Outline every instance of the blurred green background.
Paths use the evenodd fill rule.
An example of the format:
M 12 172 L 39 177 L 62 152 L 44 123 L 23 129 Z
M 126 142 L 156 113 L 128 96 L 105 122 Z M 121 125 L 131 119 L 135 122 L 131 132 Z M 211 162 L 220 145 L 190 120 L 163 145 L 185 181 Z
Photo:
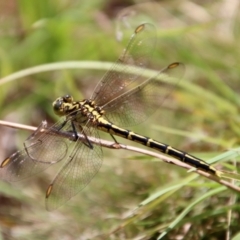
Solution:
M 233 172 L 236 168 L 239 152 L 229 150 L 239 146 L 240 127 L 239 123 L 240 59 L 240 26 L 239 1 L 200 1 L 169 1 L 160 1 L 143 4 L 139 1 L 103 1 L 99 0 L 31 1 L 0 0 L 0 120 L 37 126 L 45 119 L 51 124 L 58 119 L 52 112 L 52 101 L 64 94 L 69 93 L 79 100 L 90 96 L 95 86 L 109 66 L 103 62 L 114 62 L 123 50 L 130 32 L 141 22 L 153 22 L 157 28 L 158 44 L 152 60 L 150 68 L 158 70 L 172 62 L 179 61 L 185 63 L 186 71 L 184 77 L 164 106 L 159 103 L 159 109 L 153 117 L 133 130 L 171 145 L 206 160 L 225 160 L 216 166 Z M 114 150 L 104 149 L 104 161 L 100 172 L 86 189 L 62 207 L 53 212 L 46 212 L 44 205 L 44 197 L 46 188 L 55 175 L 58 169 L 54 169 L 21 182 L 10 185 L 0 181 L 0 239 L 157 239 L 164 230 L 170 231 L 163 239 L 229 239 L 239 233 L 239 196 L 216 183 L 180 168 L 146 156 L 122 150 Z M 0 160 L 5 158 L 21 147 L 29 132 L 0 126 Z M 19 71 L 26 69 L 29 71 L 24 77 L 18 77 Z M 47 64 L 56 63 L 51 71 L 47 71 Z M 36 65 L 38 67 L 35 74 L 29 74 Z M 11 80 L 6 82 L 6 77 L 14 73 Z M 119 142 L 134 145 L 130 142 L 119 139 Z M 151 201 L 144 202 L 149 196 L 153 196 Z M 125 41 L 118 41 L 122 34 Z M 222 157 L 223 152 L 228 153 Z M 142 206 L 137 208 L 141 202 Z

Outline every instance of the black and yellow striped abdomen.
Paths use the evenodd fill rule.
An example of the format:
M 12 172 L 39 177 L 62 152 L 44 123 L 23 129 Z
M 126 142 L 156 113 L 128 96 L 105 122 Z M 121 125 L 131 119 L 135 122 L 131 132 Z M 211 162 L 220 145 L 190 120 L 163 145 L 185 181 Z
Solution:
M 98 125 L 98 129 L 99 129 L 108 133 L 122 137 L 138 143 L 156 150 L 160 152 L 168 155 L 172 157 L 188 164 L 194 167 L 195 168 L 214 175 L 218 175 L 218 171 L 213 167 L 209 164 L 202 160 L 189 154 L 165 144 L 144 136 L 138 134 L 126 129 L 122 128 L 119 127 L 109 122 L 103 118 L 102 117 L 98 119 L 99 124 Z

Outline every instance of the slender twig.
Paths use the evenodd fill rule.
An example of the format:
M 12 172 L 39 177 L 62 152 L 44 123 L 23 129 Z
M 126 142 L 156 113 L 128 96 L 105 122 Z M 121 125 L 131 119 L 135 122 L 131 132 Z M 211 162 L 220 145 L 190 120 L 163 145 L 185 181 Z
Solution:
M 167 163 L 170 163 L 175 165 L 192 171 L 193 170 L 200 175 L 219 183 L 224 186 L 237 192 L 240 192 L 240 187 L 237 186 L 225 180 L 221 179 L 216 176 L 212 175 L 211 174 L 198 169 L 196 169 L 189 165 L 185 163 L 166 155 L 141 148 L 135 147 L 129 145 L 121 144 L 117 144 L 114 142 L 108 141 L 106 140 L 89 137 L 90 142 L 104 147 L 113 149 L 117 150 L 122 149 L 131 151 L 151 156 L 152 157 L 157 158 Z M 14 128 L 27 130 L 32 131 L 36 131 L 37 129 L 36 127 L 25 125 L 0 120 L 0 125 L 1 125 Z M 63 137 L 66 137 L 70 139 L 73 136 L 67 133 L 61 134 L 61 132 L 57 133 Z M 79 138 L 84 138 L 84 136 L 80 134 L 78 134 Z M 56 132 L 53 133 L 56 134 Z

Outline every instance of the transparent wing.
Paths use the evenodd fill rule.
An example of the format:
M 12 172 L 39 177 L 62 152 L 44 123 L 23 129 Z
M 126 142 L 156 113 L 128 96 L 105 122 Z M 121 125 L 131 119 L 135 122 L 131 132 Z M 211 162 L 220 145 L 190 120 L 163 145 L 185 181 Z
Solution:
M 56 176 L 51 184 L 50 184 L 46 194 L 46 206 L 47 210 L 52 210 L 57 208 L 62 205 L 71 198 L 81 191 L 84 187 L 88 185 L 100 168 L 102 163 L 102 150 L 100 145 L 95 145 L 89 144 L 89 141 L 86 139 L 93 139 L 95 142 L 100 143 L 99 137 L 95 128 L 85 126 L 82 132 L 84 132 L 84 136 L 89 136 L 84 140 L 82 139 L 77 141 L 68 158 L 66 162 L 63 166 L 60 171 Z
M 0 178 L 4 180 L 11 181 L 17 181 L 34 175 L 44 170 L 53 164 L 58 162 L 64 159 L 68 155 L 69 149 L 69 145 L 74 143 L 64 136 L 59 135 L 60 130 L 69 133 L 70 137 L 73 130 L 70 122 L 66 122 L 63 127 L 63 119 L 57 123 L 51 127 L 47 128 L 47 124 L 45 123 L 39 126 L 37 130 L 24 142 L 24 148 L 21 150 L 16 152 L 2 162 L 0 166 Z
M 95 100 L 98 106 L 102 106 L 121 95 L 128 90 L 131 86 L 137 80 L 139 85 L 140 83 L 142 74 L 145 68 L 148 64 L 150 60 L 156 44 L 156 28 L 151 24 L 147 23 L 138 26 L 135 31 L 122 55 L 112 67 L 104 76 L 97 86 L 95 90 L 91 99 Z M 136 73 L 129 73 L 129 72 L 134 66 L 142 68 Z
M 105 115 L 108 120 L 119 126 L 128 126 L 135 125 L 145 120 L 162 104 L 165 99 L 172 91 L 177 84 L 179 80 L 183 75 L 185 71 L 185 68 L 183 64 L 177 62 L 171 64 L 165 68 L 156 76 L 147 80 L 138 86 L 114 99 L 106 104 L 103 109 L 106 111 Z

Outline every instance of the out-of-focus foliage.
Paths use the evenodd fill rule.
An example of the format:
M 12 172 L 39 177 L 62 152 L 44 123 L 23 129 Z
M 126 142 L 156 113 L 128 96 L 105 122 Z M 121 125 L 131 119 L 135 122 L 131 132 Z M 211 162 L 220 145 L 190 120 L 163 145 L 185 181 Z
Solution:
M 57 97 L 69 92 L 78 100 L 89 96 L 106 69 L 100 63 L 108 61 L 115 61 L 125 46 L 127 37 L 134 27 L 143 21 L 154 22 L 158 32 L 158 44 L 152 59 L 151 68 L 158 70 L 172 62 L 179 61 L 186 65 L 186 74 L 167 103 L 168 109 L 159 107 L 159 111 L 148 121 L 134 128 L 135 131 L 169 144 L 206 160 L 216 156 L 220 159 L 221 153 L 239 145 L 240 128 L 239 122 L 240 54 L 240 28 L 239 1 L 197 1 L 162 1 L 135 6 L 131 1 L 70 0 L 60 1 L 18 1 L 0 1 L 0 119 L 25 124 L 37 126 L 46 118 L 50 123 L 57 120 L 52 111 L 52 102 Z M 99 173 L 85 190 L 61 208 L 53 212 L 47 212 L 44 207 L 44 196 L 46 188 L 58 169 L 53 169 L 43 174 L 13 185 L 0 182 L 0 239 L 149 239 L 157 239 L 163 231 L 169 231 L 166 239 L 224 239 L 230 231 L 233 237 L 239 230 L 239 205 L 238 195 L 227 190 L 215 183 L 173 166 L 134 154 L 130 152 L 104 149 L 104 163 Z M 20 147 L 30 132 L 0 126 L 0 161 Z M 42 71 L 2 84 L 1 79 L 21 70 L 53 63 L 61 63 L 66 66 L 59 70 Z M 88 61 L 85 69 L 68 68 L 67 61 Z M 230 152 L 224 160 L 231 162 L 223 167 L 234 171 L 234 162 L 240 158 L 232 159 Z M 152 195 L 152 201 L 143 202 L 143 206 L 135 211 L 136 206 Z M 119 142 L 130 143 L 119 138 Z M 123 35 L 123 42 L 117 42 Z M 216 167 L 222 167 L 222 162 Z

